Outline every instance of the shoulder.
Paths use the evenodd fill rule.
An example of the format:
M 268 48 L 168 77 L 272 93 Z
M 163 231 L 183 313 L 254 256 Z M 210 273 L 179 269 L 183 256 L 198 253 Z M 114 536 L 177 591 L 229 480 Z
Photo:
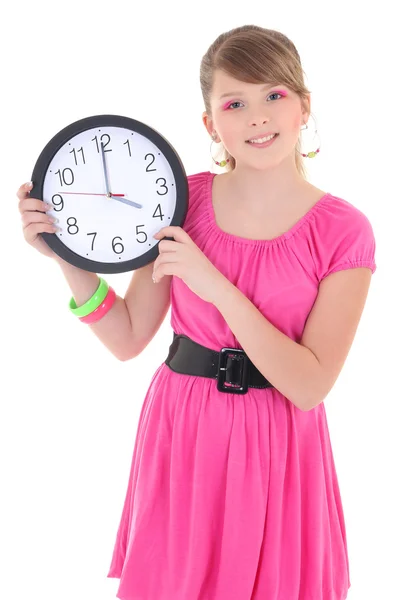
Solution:
M 341 236 L 352 231 L 362 231 L 369 235 L 373 234 L 373 230 L 371 222 L 367 215 L 359 208 L 348 200 L 328 192 L 323 199 L 320 206 L 320 218 L 316 219 L 316 223 L 319 228 L 324 234 L 337 235 Z
M 188 203 L 191 210 L 201 204 L 209 192 L 209 183 L 211 183 L 211 175 L 212 175 L 210 171 L 204 171 L 202 172 L 195 173 L 187 176 L 188 192 Z
M 200 172 L 189 175 L 187 175 L 187 180 L 189 187 L 189 189 L 194 191 L 195 190 L 199 188 L 204 186 L 211 175 L 212 174 L 208 171 L 202 171 L 204 172 Z
M 190 175 L 186 175 L 187 187 L 187 212 L 185 218 L 185 226 L 190 227 L 197 219 L 198 215 L 203 215 L 205 207 L 207 206 L 207 199 L 210 189 L 209 184 L 211 181 L 212 172 L 208 171 L 202 171 Z
M 359 208 L 346 199 L 328 193 L 320 204 L 319 210 L 313 224 L 313 236 L 316 241 L 317 253 L 317 261 L 320 268 L 320 279 L 337 270 L 354 266 L 370 266 L 374 273 L 376 267 L 374 259 L 376 246 L 373 228 L 368 216 Z

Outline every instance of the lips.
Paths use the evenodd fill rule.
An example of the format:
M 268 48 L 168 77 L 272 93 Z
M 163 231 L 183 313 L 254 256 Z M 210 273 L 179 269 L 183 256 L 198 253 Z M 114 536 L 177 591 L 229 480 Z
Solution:
M 254 136 L 245 141 L 250 142 L 253 140 L 261 139 L 265 137 L 269 137 L 271 135 L 278 135 L 277 132 L 270 132 L 266 133 Z
M 273 145 L 279 134 L 275 134 L 271 139 L 265 142 L 245 142 L 250 146 L 252 146 L 252 149 L 257 150 L 268 148 Z

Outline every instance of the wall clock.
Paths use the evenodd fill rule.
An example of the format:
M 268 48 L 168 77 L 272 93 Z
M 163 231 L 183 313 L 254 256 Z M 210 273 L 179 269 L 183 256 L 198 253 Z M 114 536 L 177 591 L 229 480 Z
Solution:
M 120 115 L 100 115 L 88 117 L 70 124 L 54 136 L 45 147 L 36 162 L 32 175 L 33 187 L 29 196 L 41 199 L 54 207 L 47 213 L 58 219 L 57 225 L 61 230 L 53 234 L 45 232 L 41 234 L 46 243 L 64 260 L 84 270 L 99 273 L 118 273 L 135 270 L 155 260 L 158 255 L 158 242 L 152 236 L 164 226 L 182 226 L 187 213 L 188 201 L 188 184 L 183 164 L 174 148 L 160 133 L 142 122 Z

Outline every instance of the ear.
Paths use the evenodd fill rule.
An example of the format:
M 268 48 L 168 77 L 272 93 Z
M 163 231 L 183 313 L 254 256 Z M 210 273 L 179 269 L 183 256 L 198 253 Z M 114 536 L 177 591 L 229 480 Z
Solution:
M 213 122 L 206 112 L 203 112 L 202 117 L 203 122 L 207 131 L 210 136 L 211 137 L 214 130 Z
M 310 94 L 307 94 L 306 98 L 302 101 L 302 106 L 303 122 L 307 124 L 309 117 L 311 113 L 311 109 Z

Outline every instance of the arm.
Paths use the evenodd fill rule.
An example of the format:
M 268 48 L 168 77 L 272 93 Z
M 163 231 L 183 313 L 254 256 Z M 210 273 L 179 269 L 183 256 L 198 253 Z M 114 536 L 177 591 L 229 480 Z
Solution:
M 320 284 L 318 296 L 308 317 L 301 341 L 297 343 L 273 326 L 252 303 L 245 295 L 227 280 L 224 281 L 215 304 L 244 350 L 259 371 L 286 397 L 298 408 L 303 411 L 311 410 L 324 400 L 336 381 L 352 344 L 365 303 L 372 274 L 369 268 L 354 268 L 336 272 L 325 278 Z
M 134 271 L 125 299 L 117 295 L 112 307 L 98 323 L 82 326 L 89 327 L 104 345 L 121 361 L 129 360 L 140 354 L 158 330 L 168 310 L 170 300 L 169 289 L 171 277 L 165 277 L 162 286 L 155 286 L 151 278 L 153 267 L 153 262 L 143 267 Z M 59 265 L 69 285 L 77 306 L 81 306 L 91 297 L 98 287 L 99 281 L 98 275 L 75 267 L 57 256 L 55 260 Z

